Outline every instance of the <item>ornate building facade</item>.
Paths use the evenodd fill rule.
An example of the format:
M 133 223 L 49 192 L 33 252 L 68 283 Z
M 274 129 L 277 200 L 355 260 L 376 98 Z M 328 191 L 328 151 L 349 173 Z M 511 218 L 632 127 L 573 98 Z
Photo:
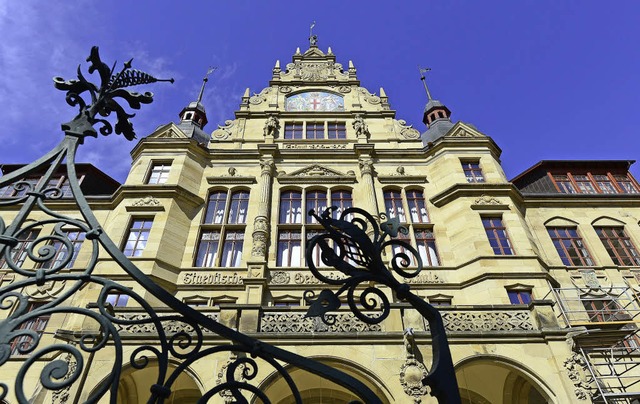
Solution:
M 313 43 L 304 53 L 298 49 L 286 67 L 276 63 L 267 87 L 254 95 L 247 89 L 234 116 L 209 134 L 205 132 L 206 112 L 199 99 L 181 110 L 179 124 L 168 123 L 138 142 L 133 149 L 131 171 L 122 186 L 104 178 L 94 168 L 86 167 L 85 194 L 103 227 L 135 265 L 158 284 L 184 302 L 229 327 L 347 372 L 368 385 L 386 403 L 432 402 L 420 381 L 431 364 L 428 324 L 411 307 L 382 287 L 391 303 L 391 315 L 380 324 L 364 324 L 345 308 L 338 310 L 333 325 L 306 316 L 308 291 L 325 288 L 308 270 L 307 257 L 323 267 L 319 249 L 305 258 L 306 243 L 323 228 L 306 212 L 336 206 L 335 215 L 354 205 L 378 217 L 398 218 L 409 231 L 399 236 L 415 247 L 425 267 L 419 276 L 407 280 L 413 291 L 438 308 L 444 318 L 463 403 L 562 403 L 587 402 L 631 403 L 640 396 L 639 341 L 636 334 L 640 285 L 640 188 L 629 172 L 630 161 L 543 161 L 510 181 L 501 170 L 499 145 L 470 124 L 451 121 L 448 107 L 430 98 L 423 113 L 424 134 L 397 117 L 382 87 L 376 94 L 361 86 L 353 63 L 339 64 L 330 48 L 324 52 Z M 21 239 L 8 254 L 27 269 L 65 261 L 69 272 L 90 260 L 84 233 L 45 225 Z M 193 364 L 176 383 L 169 402 L 194 402 L 223 379 L 230 355 L 224 353 Z M 76 386 L 51 394 L 42 389 L 36 373 L 25 378 L 25 393 L 36 402 L 68 402 L 87 399 L 99 385 L 112 359 L 106 350 L 91 356 L 92 369 Z M 97 324 L 62 313 L 20 325 L 42 334 L 45 342 L 72 341 L 96 331 Z M 346 403 L 357 398 L 343 388 L 296 369 L 290 371 L 306 403 Z M 140 370 L 127 364 L 118 391 L 118 403 L 144 403 L 157 371 L 152 365 Z M 26 251 L 37 236 L 60 232 L 74 242 L 73 254 L 61 247 L 49 263 L 33 263 Z M 271 374 L 267 366 L 251 381 L 276 403 L 294 402 L 283 380 Z M 121 325 L 126 358 L 155 331 L 152 326 Z M 132 319 L 142 315 L 139 304 L 125 293 L 111 293 L 107 298 L 118 317 Z M 145 295 L 108 257 L 99 259 L 95 271 Z M 64 282 L 27 291 L 35 307 L 64 290 Z M 99 297 L 99 287 L 87 287 L 71 298 L 77 307 L 90 307 Z M 20 339 L 12 341 L 12 356 L 2 369 L 17 372 L 26 357 L 19 352 Z M 73 214 L 73 202 L 62 197 L 55 206 Z M 21 191 L 9 187 L 0 191 L 3 198 L 12 198 Z M 0 282 L 13 282 L 11 270 L 1 269 Z M 213 334 L 204 337 L 212 345 L 225 342 Z M 234 402 L 223 393 L 214 397 L 212 402 Z M 326 267 L 325 276 L 339 278 L 341 273 Z M 162 311 L 161 304 L 148 294 L 147 302 Z M 363 301 L 360 310 L 375 312 L 376 308 Z M 417 266 L 417 257 L 408 256 L 408 267 Z M 55 186 L 64 187 L 64 172 Z M 15 168 L 2 166 L 5 174 Z M 1 382 L 11 381 L 4 372 Z

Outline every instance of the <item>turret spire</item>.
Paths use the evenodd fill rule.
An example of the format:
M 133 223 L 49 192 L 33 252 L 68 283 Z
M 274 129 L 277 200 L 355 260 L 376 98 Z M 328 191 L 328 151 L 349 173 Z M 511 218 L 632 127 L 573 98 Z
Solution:
M 424 145 L 427 146 L 445 135 L 453 126 L 453 124 L 450 119 L 451 113 L 449 109 L 441 102 L 433 98 L 427 85 L 424 73 L 431 71 L 431 68 L 426 68 L 418 66 L 419 71 L 428 100 L 423 113 L 423 122 L 428 127 L 427 131 L 421 134 L 421 138 Z
M 203 100 L 202 99 L 204 92 L 205 86 L 208 81 L 208 76 L 214 72 L 218 68 L 216 67 L 209 67 L 209 68 L 203 79 L 203 82 L 196 102 L 199 103 Z

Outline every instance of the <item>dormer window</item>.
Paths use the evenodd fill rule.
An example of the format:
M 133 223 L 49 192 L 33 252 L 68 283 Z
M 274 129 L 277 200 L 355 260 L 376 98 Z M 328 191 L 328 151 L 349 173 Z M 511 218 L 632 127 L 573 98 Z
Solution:
M 568 173 L 548 173 L 552 179 L 556 188 L 560 193 L 573 194 L 636 194 L 640 193 L 638 186 L 629 174 L 619 174 L 615 175 L 609 172 L 602 173 L 584 172 Z

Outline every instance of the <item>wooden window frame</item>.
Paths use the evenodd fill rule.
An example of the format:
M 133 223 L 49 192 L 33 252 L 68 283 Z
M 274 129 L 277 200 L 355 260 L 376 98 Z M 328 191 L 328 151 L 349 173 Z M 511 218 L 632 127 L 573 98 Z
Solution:
M 38 239 L 38 237 L 42 229 L 40 228 L 33 228 L 27 233 L 22 233 L 27 237 L 18 239 L 16 246 L 9 250 L 9 246 L 5 247 L 4 255 L 0 260 L 0 268 L 4 269 L 8 267 L 5 256 L 10 251 L 12 252 L 11 256 L 14 263 L 18 268 L 22 267 L 28 256 L 27 251 L 30 247 L 33 242 Z
M 547 173 L 557 191 L 564 194 L 570 195 L 573 193 L 564 192 L 558 182 L 557 176 L 565 176 L 572 185 L 575 194 L 635 194 L 640 193 L 640 187 L 633 177 L 629 172 L 616 174 L 609 171 L 605 172 L 594 171 L 568 172 L 551 170 Z M 575 179 L 578 175 L 587 177 L 590 185 L 595 191 L 595 193 L 583 192 L 578 184 L 588 182 Z M 599 183 L 604 181 L 597 180 L 595 176 L 606 176 L 607 180 L 606 182 L 612 185 L 616 192 L 614 193 L 605 192 Z M 620 182 L 629 183 L 636 192 L 628 192 Z M 623 182 L 615 177 L 624 177 Z
M 547 232 L 561 260 L 565 266 L 580 267 L 594 267 L 595 262 L 587 246 L 576 227 L 565 227 L 553 226 L 551 227 L 547 227 Z M 580 262 L 576 264 L 573 259 L 563 240 L 569 240 L 572 248 L 577 252 L 577 255 Z M 562 237 L 558 231 L 559 230 L 563 230 L 567 233 L 572 230 L 575 231 L 576 236 Z M 584 247 L 583 248 L 586 252 L 587 256 L 583 256 L 580 251 L 582 249 L 576 244 L 576 240 L 580 241 Z M 555 241 L 559 241 L 559 246 L 562 248 L 562 253 Z M 569 263 L 568 265 L 563 258 L 563 253 Z M 551 234 L 552 230 L 555 234 L 555 236 Z
M 505 225 L 501 216 L 481 216 L 483 227 L 490 243 L 490 245 L 495 255 L 516 255 L 515 250 L 509 236 Z M 497 242 L 497 247 L 495 247 L 491 246 L 491 236 L 492 234 Z M 499 226 L 495 226 L 493 221 L 499 220 Z M 503 245 L 502 240 L 506 240 L 507 246 Z M 486 220 L 491 221 L 489 226 L 487 226 Z
M 622 227 L 614 226 L 596 226 L 594 228 L 605 248 L 608 254 L 615 264 L 619 266 L 640 267 L 640 253 L 633 242 Z M 616 233 L 613 238 L 607 233 L 607 229 L 613 232 L 620 231 L 622 235 Z M 614 246 L 614 242 L 618 242 L 619 247 Z M 619 253 L 622 251 L 625 255 L 624 257 Z M 630 264 L 625 263 L 626 258 Z

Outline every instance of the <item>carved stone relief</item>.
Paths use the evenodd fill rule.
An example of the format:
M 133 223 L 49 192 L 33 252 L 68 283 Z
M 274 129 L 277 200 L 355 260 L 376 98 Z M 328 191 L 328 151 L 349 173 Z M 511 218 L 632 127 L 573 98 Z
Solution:
M 254 95 L 249 98 L 249 103 L 254 105 L 258 105 L 267 100 L 267 95 L 271 92 L 272 88 L 268 87 L 263 89 L 260 93 L 256 94 L 254 92 Z
M 211 135 L 213 139 L 221 140 L 225 140 L 231 137 L 235 128 L 236 120 L 226 120 L 224 126 L 218 125 L 218 129 L 214 130 Z
M 444 311 L 441 313 L 446 330 L 453 332 L 471 332 L 494 331 L 512 331 L 516 330 L 527 331 L 534 329 L 533 323 L 531 319 L 529 311 L 514 311 L 495 312 L 497 311 Z M 428 324 L 425 320 L 425 330 L 428 330 Z
M 359 93 L 362 94 L 365 101 L 373 105 L 377 105 L 380 104 L 381 100 L 379 96 L 375 95 L 375 93 L 370 93 L 367 89 L 363 87 L 359 87 L 358 90 Z
M 481 196 L 475 199 L 474 204 L 479 205 L 501 205 L 500 201 L 490 195 L 482 194 Z
M 564 366 L 567 370 L 569 379 L 571 380 L 574 386 L 574 392 L 579 400 L 589 400 L 592 398 L 591 385 L 593 381 L 591 377 L 587 377 L 586 371 L 587 365 L 582 355 L 574 351 L 571 356 L 564 361 Z
M 160 206 L 161 204 L 159 200 L 150 195 L 147 196 L 139 199 L 135 201 L 132 205 L 133 206 Z
M 418 404 L 422 401 L 421 398 L 428 393 L 428 387 L 421 382 L 428 374 L 426 367 L 416 359 L 415 350 L 416 349 L 412 327 L 404 330 L 403 340 L 406 352 L 406 358 L 405 362 L 400 369 L 400 382 L 404 391 L 408 396 L 412 397 L 415 404 Z
M 413 125 L 407 125 L 405 120 L 394 120 L 394 129 L 398 135 L 402 138 L 412 140 L 420 138 L 420 132 L 416 129 L 411 126 Z
M 290 281 L 290 276 L 288 272 L 282 271 L 273 271 L 270 275 L 270 283 L 276 285 L 288 284 Z
M 352 125 L 358 138 L 369 138 L 370 134 L 367 123 L 365 121 L 361 114 L 356 114 L 356 115 L 353 121 Z
M 263 133 L 265 137 L 271 136 L 272 137 L 277 137 L 278 131 L 280 129 L 280 125 L 279 120 L 278 118 L 272 115 L 270 115 L 265 122 L 265 124 L 263 128 Z
M 477 132 L 472 132 L 464 128 L 460 127 L 456 130 L 456 131 L 446 136 L 447 137 L 465 137 L 476 138 L 485 137 L 485 136 Z
M 271 333 L 288 333 L 295 332 L 299 333 L 320 332 L 378 332 L 382 331 L 380 324 L 375 324 L 371 325 L 357 320 L 355 316 L 351 313 L 341 313 L 335 314 L 335 323 L 328 325 L 324 323 L 319 317 L 309 318 L 305 317 L 305 312 L 290 312 L 288 313 L 263 313 L 261 317 L 260 326 L 260 332 Z
M 340 63 L 336 63 L 331 60 L 323 61 L 319 62 L 315 61 L 299 61 L 286 64 L 286 71 L 281 75 L 284 79 L 289 76 L 298 77 L 306 81 L 322 81 L 326 80 L 330 77 L 340 78 L 344 79 L 348 78 L 348 74 L 343 72 L 343 67 Z
M 279 86 L 279 91 L 284 94 L 289 93 L 294 90 L 289 86 L 281 86 L 280 88 Z
M 53 281 L 47 282 L 42 285 L 30 285 L 25 288 L 24 293 L 30 297 L 37 300 L 42 299 L 46 299 L 55 297 L 57 295 L 64 289 L 66 281 Z

